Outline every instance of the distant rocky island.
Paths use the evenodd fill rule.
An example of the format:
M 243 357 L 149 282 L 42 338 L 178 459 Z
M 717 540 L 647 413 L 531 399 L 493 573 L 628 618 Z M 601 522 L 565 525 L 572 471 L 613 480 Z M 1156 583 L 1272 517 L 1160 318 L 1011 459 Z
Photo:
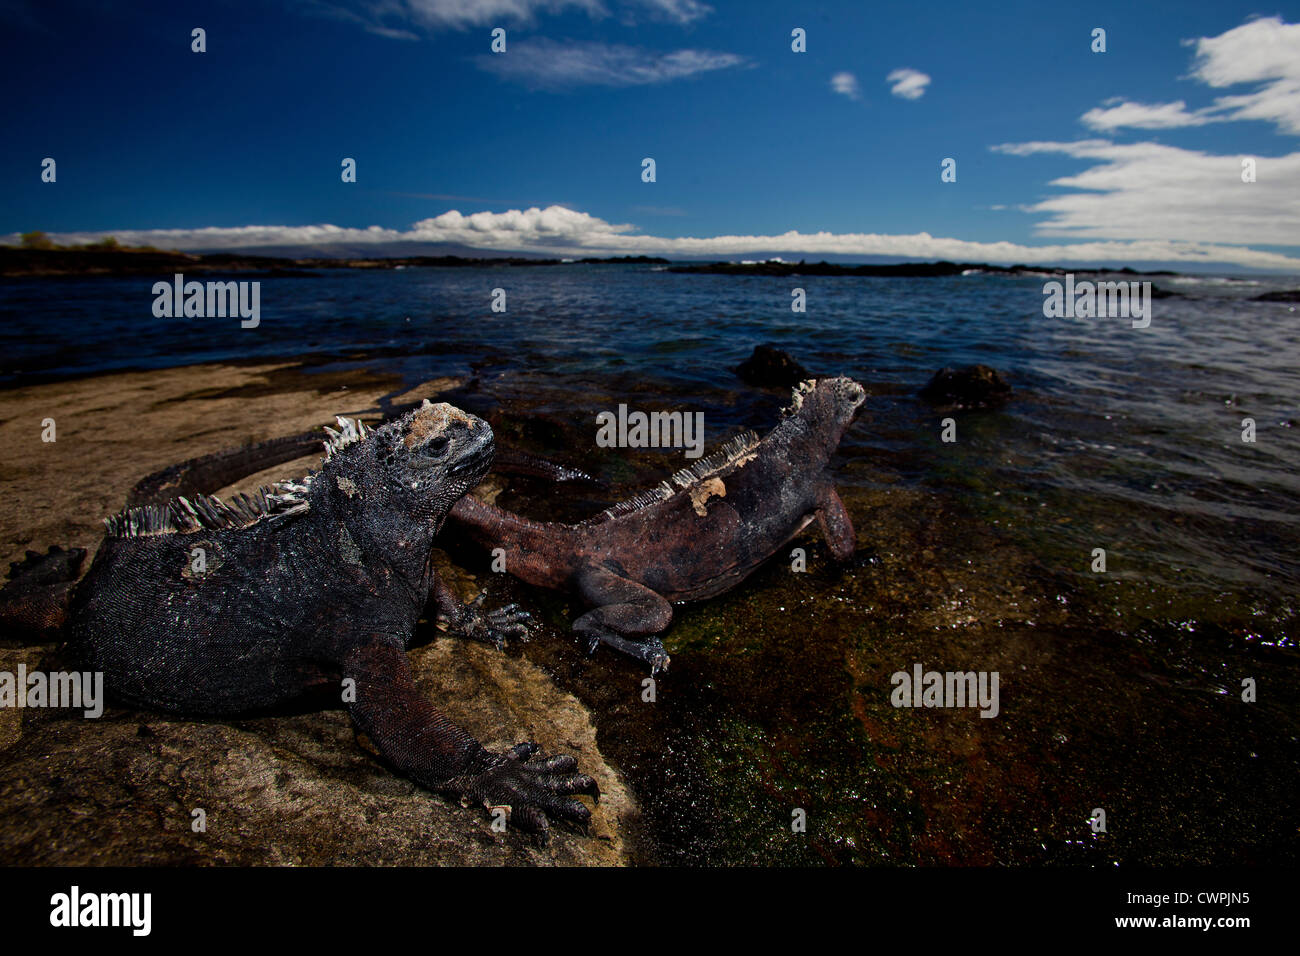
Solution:
M 796 263 L 779 260 L 766 260 L 758 262 L 719 262 L 673 265 L 667 271 L 679 273 L 699 273 L 776 276 L 806 275 L 825 276 L 924 277 L 941 277 L 977 273 L 1016 275 L 1033 274 L 1100 273 L 1145 276 L 1177 276 L 1176 272 L 1165 270 L 1142 272 L 1127 267 L 1113 270 L 1071 269 L 1023 265 L 1000 266 L 983 263 L 956 263 L 948 261 L 861 265 L 836 264 L 824 261 L 813 263 L 802 261 Z
M 272 277 L 313 275 L 315 270 L 356 269 L 393 269 L 413 267 L 532 267 L 574 264 L 668 264 L 671 260 L 647 256 L 589 257 L 578 259 L 507 257 L 420 256 L 379 258 L 280 257 L 234 253 L 192 254 L 174 251 L 117 247 L 29 248 L 0 246 L 0 277 L 15 277 L 122 275 L 154 275 L 178 272 L 198 274 L 225 273 L 256 274 Z

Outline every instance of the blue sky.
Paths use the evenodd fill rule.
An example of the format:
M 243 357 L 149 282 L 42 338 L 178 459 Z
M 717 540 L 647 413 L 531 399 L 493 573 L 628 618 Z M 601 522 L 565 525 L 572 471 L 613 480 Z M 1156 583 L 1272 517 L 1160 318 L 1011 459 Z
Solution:
M 449 241 L 497 251 L 738 257 L 761 253 L 1018 261 L 1203 262 L 1300 272 L 1300 9 L 1224 2 L 1037 4 L 703 2 L 692 0 L 360 0 L 103 4 L 0 0 L 0 26 L 10 90 L 0 171 L 0 235 L 38 228 L 72 242 L 104 235 L 191 249 L 348 242 L 390 251 L 405 241 Z M 342 158 L 357 159 L 357 183 L 340 182 Z M 1241 158 L 1257 159 L 1257 181 L 1241 183 Z M 506 29 L 506 53 L 490 53 L 491 29 Z M 941 160 L 955 158 L 957 182 L 940 182 Z M 794 27 L 807 30 L 807 53 L 790 50 Z M 43 158 L 57 160 L 57 182 L 40 181 Z M 193 27 L 206 29 L 207 52 L 191 52 Z M 1093 28 L 1106 29 L 1106 53 L 1091 52 Z M 642 182 L 642 158 L 656 161 L 656 183 Z

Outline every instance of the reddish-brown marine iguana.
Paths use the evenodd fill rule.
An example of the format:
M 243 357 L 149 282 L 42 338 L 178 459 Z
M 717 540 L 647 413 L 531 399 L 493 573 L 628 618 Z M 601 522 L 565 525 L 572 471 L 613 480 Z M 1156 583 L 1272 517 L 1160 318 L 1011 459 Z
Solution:
M 484 548 L 505 550 L 505 571 L 533 585 L 571 591 L 592 608 L 574 621 L 573 630 L 587 641 L 589 652 L 603 643 L 650 664 L 654 674 L 670 662 L 659 636 L 672 620 L 672 603 L 705 599 L 729 590 L 816 520 L 833 556 L 842 561 L 852 556 L 856 547 L 855 530 L 828 471 L 829 460 L 866 399 L 864 389 L 851 378 L 806 380 L 797 388 L 780 424 L 761 440 L 748 431 L 654 489 L 608 508 L 596 517 L 577 524 L 532 521 L 466 495 L 451 508 L 449 520 Z
M 489 424 L 449 405 L 425 405 L 374 431 L 344 418 L 328 442 L 321 471 L 225 502 L 204 495 L 130 507 L 107 520 L 107 535 L 87 576 L 72 589 L 66 618 L 67 650 L 85 669 L 101 672 L 109 695 L 128 704 L 185 715 L 235 715 L 268 708 L 317 688 L 339 688 L 357 726 L 393 766 L 422 785 L 508 810 L 515 826 L 545 833 L 552 818 L 585 825 L 591 813 L 570 795 L 597 792 L 571 756 L 534 757 L 534 744 L 520 744 L 505 754 L 492 753 L 450 722 L 417 690 L 404 649 L 431 596 L 458 632 L 493 643 L 526 633 L 525 614 L 513 606 L 487 613 L 457 600 L 429 563 L 433 542 L 453 502 L 481 480 L 491 464 L 495 443 Z M 47 635 L 83 555 L 53 548 L 48 556 L 29 555 L 0 599 L 19 610 L 5 619 L 10 637 L 25 612 L 39 635 Z

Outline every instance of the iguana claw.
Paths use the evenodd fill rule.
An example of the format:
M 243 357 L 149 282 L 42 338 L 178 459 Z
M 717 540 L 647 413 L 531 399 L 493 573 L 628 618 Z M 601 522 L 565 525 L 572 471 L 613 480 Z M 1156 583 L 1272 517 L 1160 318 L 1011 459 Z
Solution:
M 654 636 L 642 641 L 628 639 L 615 634 L 601 633 L 588 634 L 587 651 L 589 655 L 594 654 L 598 646 L 603 642 L 618 651 L 650 665 L 652 677 L 667 671 L 671 660 L 659 638 Z
M 521 830 L 535 834 L 545 843 L 549 837 L 550 819 L 568 823 L 585 832 L 592 813 L 585 805 L 570 795 L 583 793 L 599 802 L 599 787 L 590 775 L 577 772 L 577 759 L 569 755 L 539 756 L 536 743 L 521 743 L 500 755 L 490 767 L 456 786 L 463 796 L 478 802 L 490 812 L 504 808 L 510 822 Z
M 455 622 L 456 627 L 466 638 L 491 645 L 503 651 L 508 638 L 527 643 L 530 635 L 528 623 L 531 619 L 530 614 L 514 602 L 486 613 L 482 607 L 487 592 L 481 592 L 474 600 L 465 605 L 459 621 Z

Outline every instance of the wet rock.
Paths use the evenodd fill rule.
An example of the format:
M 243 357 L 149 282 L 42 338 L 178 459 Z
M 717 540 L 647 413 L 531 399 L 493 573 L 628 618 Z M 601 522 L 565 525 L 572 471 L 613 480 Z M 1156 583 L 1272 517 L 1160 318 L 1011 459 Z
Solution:
M 784 351 L 772 345 L 762 344 L 755 347 L 750 357 L 735 367 L 735 372 L 743 381 L 752 386 L 766 388 L 790 388 L 811 377 L 811 373 Z
M 1278 302 L 1289 303 L 1300 302 L 1300 290 L 1281 290 L 1275 291 L 1267 292 L 1253 298 L 1252 301 L 1265 302 Z
M 481 808 L 464 808 L 399 776 L 360 746 L 348 715 L 342 710 L 226 721 L 187 720 L 110 707 L 100 719 L 82 719 L 80 712 L 11 710 L 5 716 L 21 715 L 22 727 L 0 725 L 0 804 L 0 862 L 10 865 L 173 865 L 206 864 L 267 865 L 619 865 L 629 861 L 624 833 L 636 816 L 635 803 L 618 775 L 600 756 L 588 712 L 572 697 L 558 690 L 542 670 L 524 660 L 445 636 L 410 653 L 419 687 L 455 721 L 493 750 L 536 739 L 546 753 L 568 752 L 598 781 L 601 791 L 588 837 L 554 826 L 549 846 L 542 847 L 520 832 L 495 833 Z M 193 831 L 194 810 L 206 814 L 206 832 Z M 0 663 L 17 663 L 12 650 L 0 656 Z
M 936 373 L 925 387 L 919 393 L 922 398 L 934 405 L 961 408 L 985 408 L 999 406 L 1011 398 L 1012 389 L 999 372 L 986 365 L 979 364 L 961 368 L 946 367 Z

